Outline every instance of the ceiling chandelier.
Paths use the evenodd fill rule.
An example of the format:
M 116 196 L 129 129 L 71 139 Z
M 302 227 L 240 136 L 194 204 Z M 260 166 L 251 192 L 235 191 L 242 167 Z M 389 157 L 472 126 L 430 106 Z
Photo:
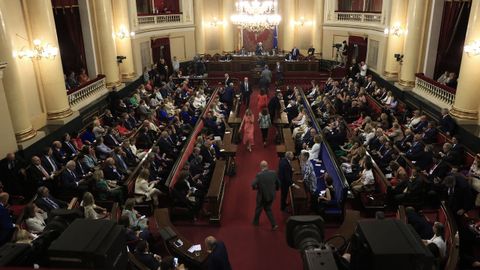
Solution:
M 232 23 L 236 25 L 240 28 L 255 32 L 259 32 L 264 30 L 273 28 L 279 24 L 281 20 L 281 16 L 276 13 L 277 9 L 277 1 L 263 1 L 255 0 L 251 1 L 241 0 L 235 3 L 236 10 L 235 14 L 231 16 Z

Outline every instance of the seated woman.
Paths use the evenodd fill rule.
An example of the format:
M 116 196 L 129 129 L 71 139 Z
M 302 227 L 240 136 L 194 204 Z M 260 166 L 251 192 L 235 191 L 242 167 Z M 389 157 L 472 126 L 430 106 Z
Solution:
M 141 195 L 136 197 L 137 202 L 149 201 L 153 200 L 153 205 L 158 206 L 159 199 L 158 196 L 162 193 L 154 186 L 160 181 L 154 181 L 148 182 L 148 181 L 150 177 L 150 173 L 149 169 L 142 169 L 139 175 L 136 180 L 135 185 L 135 194 Z
M 26 227 L 27 229 L 30 233 L 39 234 L 43 231 L 46 225 L 47 213 L 41 209 L 36 206 L 35 203 L 29 203 L 24 209 L 24 215 Z
M 100 207 L 95 204 L 95 201 L 93 195 L 89 192 L 85 192 L 82 199 L 81 206 L 83 206 L 84 210 L 84 218 L 87 219 L 94 219 L 92 220 L 98 219 L 102 219 L 108 216 L 107 210 L 104 208 Z
M 392 177 L 390 180 L 390 182 L 392 186 L 396 186 L 400 183 L 408 180 L 408 175 L 404 167 L 403 167 L 396 161 L 391 161 L 389 164 L 390 169 L 392 173 Z
M 305 123 L 307 116 L 306 118 L 305 109 L 303 107 L 299 107 L 299 115 L 298 113 L 297 117 L 293 118 L 291 122 L 292 122 L 292 126 L 297 127 L 303 125 Z
M 326 173 L 325 173 L 322 178 L 322 179 L 325 183 L 325 189 L 319 192 L 319 197 L 318 195 L 317 202 L 318 204 L 316 208 L 316 212 L 323 217 L 325 213 L 325 209 L 329 204 L 331 202 L 335 195 L 335 190 L 333 184 L 333 180 L 331 176 Z
M 92 178 L 94 179 L 97 199 L 102 200 L 106 200 L 111 199 L 117 202 L 123 202 L 124 196 L 122 188 L 118 186 L 116 181 L 109 180 L 105 180 L 103 171 L 99 169 L 94 171 Z
M 174 196 L 177 201 L 178 206 L 185 207 L 191 210 L 194 217 L 202 207 L 203 203 L 203 194 L 198 190 L 195 187 L 191 186 L 188 180 L 190 173 L 182 170 L 179 175 L 177 182 L 176 182 L 172 191 Z
M 438 222 L 434 222 L 434 224 L 432 228 L 434 234 L 432 238 L 427 240 L 423 240 L 424 244 L 427 245 L 431 244 L 431 243 L 435 244 L 438 248 L 439 249 L 441 258 L 443 258 L 446 256 L 446 252 L 445 231 L 445 227 L 442 223 Z
M 386 134 L 389 138 L 391 140 L 395 143 L 402 141 L 404 137 L 404 135 L 400 125 L 398 122 L 395 122 L 390 130 L 387 131 Z
M 361 192 L 366 192 L 371 191 L 375 189 L 375 181 L 373 173 L 373 165 L 371 160 L 370 159 L 366 159 L 363 166 L 364 169 L 362 171 L 359 177 L 356 181 L 353 181 L 350 185 L 352 192 L 357 195 Z
M 149 219 L 144 216 L 142 216 L 134 209 L 135 205 L 135 200 L 134 198 L 130 198 L 126 200 L 124 208 L 122 211 L 122 216 L 127 216 L 129 219 L 130 228 L 135 229 L 143 230 L 148 229 L 148 220 Z
M 78 82 L 80 85 L 84 85 L 85 84 L 90 80 L 87 74 L 86 75 L 86 71 L 83 67 L 81 70 L 80 68 L 80 72 L 78 76 Z

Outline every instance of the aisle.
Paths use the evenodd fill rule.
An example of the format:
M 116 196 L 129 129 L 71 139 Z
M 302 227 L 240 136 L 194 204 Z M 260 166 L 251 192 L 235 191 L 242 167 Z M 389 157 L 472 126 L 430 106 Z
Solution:
M 279 225 L 278 231 L 272 231 L 269 221 L 263 212 L 260 221 L 260 226 L 254 227 L 251 223 L 254 215 L 256 193 L 251 189 L 251 183 L 259 170 L 259 164 L 261 160 L 266 160 L 269 164 L 270 169 L 277 170 L 278 166 L 278 160 L 273 139 L 273 129 L 270 130 L 268 147 L 263 147 L 260 130 L 257 124 L 255 130 L 255 144 L 251 153 L 246 150 L 244 145 L 239 145 L 236 159 L 237 167 L 237 175 L 226 180 L 227 184 L 220 227 L 201 227 L 181 226 L 177 227 L 186 237 L 196 243 L 203 243 L 204 238 L 209 235 L 213 235 L 217 238 L 225 242 L 228 250 L 230 261 L 234 270 L 295 269 L 302 269 L 300 254 L 287 246 L 285 235 L 285 221 L 289 216 L 280 211 L 279 199 L 281 194 L 277 193 L 273 208 L 274 217 Z M 251 107 L 256 123 L 258 118 L 257 103 L 258 91 L 251 95 Z

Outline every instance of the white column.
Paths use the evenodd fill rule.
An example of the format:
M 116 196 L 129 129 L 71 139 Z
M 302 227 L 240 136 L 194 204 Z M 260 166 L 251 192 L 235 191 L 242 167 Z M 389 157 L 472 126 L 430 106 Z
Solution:
M 106 87 L 111 88 L 120 85 L 119 72 L 119 68 L 117 62 L 117 53 L 115 41 L 115 33 L 113 25 L 112 10 L 111 0 L 95 0 L 94 3 L 95 16 L 97 28 L 97 35 L 98 43 L 102 65 L 102 72 L 106 77 Z
M 132 30 L 129 24 L 128 4 L 127 1 L 129 0 L 113 0 L 114 14 L 114 22 L 116 33 L 123 33 L 127 35 L 123 36 L 117 36 L 116 41 L 117 54 L 126 57 L 119 65 L 121 75 L 122 79 L 127 80 L 131 80 L 136 77 L 133 55 L 132 50 L 132 42 L 130 34 Z
M 400 68 L 400 63 L 395 60 L 394 54 L 403 54 L 404 38 L 405 31 L 406 27 L 406 23 L 407 1 L 403 0 L 391 0 L 391 12 L 388 31 L 388 42 L 386 54 L 385 66 L 385 70 L 384 74 L 388 77 L 393 77 L 397 76 Z M 396 29 L 394 28 L 400 29 L 399 35 L 392 33 L 392 29 Z
M 194 3 L 194 10 L 195 32 L 195 37 L 196 53 L 199 54 L 204 54 L 205 52 L 205 36 L 204 21 L 203 10 L 204 4 L 204 0 L 195 0 Z
M 13 128 L 11 116 L 10 114 L 3 84 L 3 74 L 6 67 L 8 63 L 2 62 L 4 63 L 0 63 L 0 121 L 2 124 L 0 131 L 0 157 L 5 157 L 6 153 L 15 152 L 17 148 L 15 133 Z
M 313 13 L 312 37 L 312 44 L 315 49 L 316 54 L 317 53 L 322 53 L 323 35 L 323 27 L 324 5 L 324 0 L 314 0 Z
M 418 70 L 419 59 L 423 32 L 423 23 L 426 11 L 426 5 L 428 1 L 420 0 L 409 0 L 408 6 L 407 23 L 404 46 L 404 57 L 400 73 L 399 84 L 408 87 L 413 87 L 415 84 L 415 74 Z
M 233 26 L 230 18 L 233 12 L 234 6 L 234 0 L 223 0 L 223 50 L 227 52 L 230 52 L 234 50 L 234 28 Z
M 478 115 L 480 103 L 480 99 L 478 97 L 478 87 L 480 84 L 480 75 L 479 71 L 480 63 L 480 55 L 467 54 L 464 49 L 462 57 L 455 102 L 451 111 L 451 114 L 461 120 L 477 120 L 479 119 Z M 472 0 L 472 4 L 469 19 L 465 41 L 465 45 L 471 44 L 474 42 L 480 42 L 480 0 Z
M 51 120 L 58 119 L 63 119 L 73 114 L 69 104 L 64 79 L 64 74 L 60 54 L 58 54 L 54 59 L 40 59 L 32 61 L 38 61 L 38 67 L 40 72 L 47 112 L 47 118 Z M 33 40 L 38 40 L 44 44 L 48 44 L 53 47 L 59 48 L 56 29 L 53 13 L 52 4 L 50 0 L 27 1 L 29 19 L 32 37 Z
M 293 48 L 294 44 L 295 26 L 294 27 L 295 13 L 295 1 L 291 0 L 286 1 L 280 1 L 280 12 L 282 17 L 282 21 L 280 26 L 282 29 L 282 36 L 280 37 L 282 46 L 284 51 L 289 51 Z

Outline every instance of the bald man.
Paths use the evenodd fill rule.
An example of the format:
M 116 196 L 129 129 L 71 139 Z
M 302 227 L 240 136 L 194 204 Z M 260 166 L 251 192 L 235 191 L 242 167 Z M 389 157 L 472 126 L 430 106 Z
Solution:
M 223 242 L 216 239 L 212 236 L 208 236 L 205 240 L 205 244 L 207 252 L 211 254 L 208 259 L 208 270 L 231 270 L 231 266 L 229 260 L 227 250 Z
M 258 226 L 260 214 L 264 210 L 271 224 L 273 230 L 279 229 L 275 221 L 273 215 L 271 208 L 273 202 L 275 197 L 276 190 L 278 190 L 280 186 L 280 182 L 276 172 L 275 171 L 269 170 L 267 161 L 263 160 L 260 164 L 261 171 L 257 174 L 255 179 L 252 183 L 252 189 L 257 190 L 256 205 L 255 214 L 253 222 L 253 226 Z

